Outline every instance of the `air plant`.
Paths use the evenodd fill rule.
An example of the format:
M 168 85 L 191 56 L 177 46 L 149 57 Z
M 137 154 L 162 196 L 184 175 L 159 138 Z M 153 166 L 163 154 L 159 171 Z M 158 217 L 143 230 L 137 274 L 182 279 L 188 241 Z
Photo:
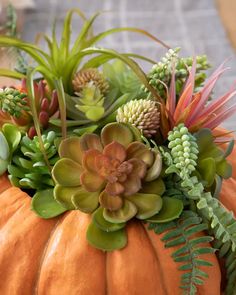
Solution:
M 161 41 L 147 32 L 136 28 L 119 28 L 107 30 L 96 35 L 93 35 L 92 30 L 92 25 L 100 13 L 97 13 L 88 20 L 85 16 L 79 9 L 74 9 L 69 11 L 65 19 L 60 42 L 57 41 L 56 36 L 56 29 L 54 24 L 53 28 L 52 37 L 46 35 L 42 35 L 47 43 L 49 50 L 49 54 L 38 47 L 13 37 L 3 36 L 0 37 L 0 46 L 5 47 L 15 47 L 22 51 L 26 52 L 36 63 L 36 69 L 44 78 L 51 89 L 54 89 L 54 81 L 56 80 L 62 79 L 63 88 L 67 94 L 73 94 L 73 88 L 72 81 L 76 72 L 80 69 L 91 68 L 97 67 L 110 60 L 115 58 L 119 58 L 128 64 L 144 82 L 148 89 L 152 89 L 148 83 L 145 75 L 130 57 L 140 58 L 150 62 L 150 59 L 134 54 L 120 54 L 113 50 L 92 47 L 100 40 L 111 34 L 125 31 L 129 31 L 144 34 L 167 48 L 170 48 Z M 83 22 L 83 26 L 71 49 L 70 47 L 71 39 L 71 21 L 74 13 L 78 14 L 81 18 Z M 24 77 L 24 75 L 13 71 L 0 70 L 0 74 L 18 79 Z M 82 66 L 83 57 L 93 55 L 93 57 L 83 65 Z M 94 58 L 94 53 L 98 56 Z
M 209 78 L 201 90 L 194 94 L 194 88 L 196 68 L 196 60 L 195 60 L 181 95 L 177 101 L 176 97 L 175 80 L 175 76 L 173 71 L 171 84 L 166 104 L 166 113 L 171 129 L 180 123 L 184 123 L 187 128 L 192 132 L 195 132 L 202 128 L 208 128 L 212 130 L 218 126 L 236 111 L 236 103 L 233 102 L 233 98 L 236 93 L 235 87 L 233 87 L 226 93 L 224 95 L 209 102 L 209 98 L 216 83 L 220 76 L 227 70 L 224 66 L 224 62 Z

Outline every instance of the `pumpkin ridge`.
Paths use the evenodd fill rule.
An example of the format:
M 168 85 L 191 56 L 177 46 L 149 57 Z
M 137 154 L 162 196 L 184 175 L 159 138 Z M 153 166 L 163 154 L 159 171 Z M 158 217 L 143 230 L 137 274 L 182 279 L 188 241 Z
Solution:
M 50 240 L 57 227 L 62 223 L 65 218 L 70 212 L 67 212 L 67 213 L 60 217 L 56 217 L 58 218 L 58 222 L 55 225 L 51 231 L 51 232 L 48 238 L 44 248 L 42 252 L 42 254 L 40 260 L 38 271 L 36 275 L 35 284 L 35 288 L 33 292 L 33 294 L 37 295 L 38 293 L 38 287 L 41 271 L 44 259 L 45 256 L 47 251 Z
M 154 246 L 152 241 L 147 232 L 147 230 L 144 224 L 142 223 L 144 222 L 140 222 L 140 223 L 144 230 L 145 236 L 146 236 L 148 241 L 149 241 L 149 245 L 150 244 L 152 249 L 158 265 L 159 267 L 159 269 L 161 269 L 161 265 L 159 261 L 159 258 L 157 254 Z M 167 291 L 164 285 L 164 277 L 162 271 L 160 271 L 161 279 L 162 289 L 164 293 L 164 295 L 168 295 Z
M 1 226 L 1 218 L 0 221 L 0 229 L 3 229 L 8 223 L 11 219 L 11 218 L 15 218 L 14 217 L 26 204 L 23 202 L 25 198 L 25 195 L 22 195 L 22 191 L 17 188 L 13 187 L 11 187 L 4 191 L 5 192 L 0 193 L 0 201 L 1 203 L 1 199 L 5 197 L 4 194 L 8 194 L 11 189 L 13 191 L 11 195 L 15 197 L 13 198 L 19 197 L 21 197 L 17 199 L 22 199 L 18 201 L 22 203 L 20 203 L 18 208 L 14 208 L 14 212 L 8 216 L 4 216 L 4 224 L 5 225 Z M 15 194 L 14 195 L 14 191 L 19 191 Z M 28 196 L 27 196 L 28 198 L 30 197 Z M 6 213 L 6 210 L 5 211 Z
M 107 256 L 107 252 L 106 251 L 105 260 L 105 273 L 106 271 L 105 276 L 105 294 L 103 295 L 109 295 L 108 284 L 108 270 L 107 266 L 108 262 Z
M 10 188 L 11 188 L 11 185 L 9 180 L 6 174 L 5 174 L 1 176 L 0 179 L 0 194 L 1 194 Z

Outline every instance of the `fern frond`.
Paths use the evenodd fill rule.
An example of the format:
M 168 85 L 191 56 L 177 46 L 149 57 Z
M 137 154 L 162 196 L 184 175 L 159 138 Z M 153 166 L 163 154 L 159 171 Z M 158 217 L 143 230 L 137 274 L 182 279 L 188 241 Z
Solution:
M 172 256 L 175 262 L 181 263 L 179 270 L 185 271 L 182 275 L 180 288 L 184 290 L 184 294 L 192 295 L 197 294 L 197 286 L 204 284 L 204 278 L 208 277 L 207 273 L 201 270 L 201 266 L 211 266 L 212 264 L 206 260 L 199 257 L 200 255 L 212 253 L 216 251 L 210 246 L 203 246 L 203 243 L 209 243 L 214 239 L 209 236 L 202 236 L 201 233 L 203 230 L 207 229 L 207 225 L 203 223 L 201 218 L 195 213 L 191 211 L 184 211 L 179 219 L 165 224 L 149 224 L 149 229 L 151 229 L 158 234 L 165 233 L 162 239 L 165 244 L 165 247 L 178 247 L 178 249 L 173 252 Z
M 218 240 L 217 239 L 214 243 L 214 247 L 218 249 L 219 250 L 218 254 L 219 258 L 223 258 L 225 263 L 224 264 L 225 269 L 226 271 L 227 285 L 225 291 L 225 295 L 235 295 L 236 293 L 236 251 L 232 251 L 231 244 L 230 242 L 222 243 L 222 241 Z

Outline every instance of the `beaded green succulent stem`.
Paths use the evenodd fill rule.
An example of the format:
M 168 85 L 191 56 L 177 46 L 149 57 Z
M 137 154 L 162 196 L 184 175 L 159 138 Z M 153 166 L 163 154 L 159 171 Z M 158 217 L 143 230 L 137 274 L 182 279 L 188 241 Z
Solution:
M 184 58 L 180 58 L 178 54 L 181 48 L 176 48 L 174 49 L 170 49 L 166 54 L 161 60 L 161 61 L 154 65 L 148 75 L 149 80 L 149 84 L 153 86 L 161 97 L 166 97 L 166 90 L 163 82 L 168 88 L 170 85 L 171 78 L 174 65 L 175 69 L 176 92 L 178 96 L 189 74 L 188 66 L 191 69 L 193 62 L 193 58 L 191 57 Z M 203 72 L 210 67 L 206 55 L 202 55 L 200 56 L 196 56 L 196 68 L 195 87 L 197 88 L 202 85 L 207 75 Z
M 189 177 L 195 169 L 197 163 L 196 161 L 198 157 L 198 152 L 199 154 L 198 148 L 195 137 L 188 131 L 187 127 L 184 126 L 184 124 L 180 124 L 169 132 L 168 138 L 169 142 L 168 146 L 171 150 L 171 154 L 173 159 L 173 165 L 168 168 L 167 172 L 174 168 L 178 171 L 179 176 L 184 180 L 189 178 Z

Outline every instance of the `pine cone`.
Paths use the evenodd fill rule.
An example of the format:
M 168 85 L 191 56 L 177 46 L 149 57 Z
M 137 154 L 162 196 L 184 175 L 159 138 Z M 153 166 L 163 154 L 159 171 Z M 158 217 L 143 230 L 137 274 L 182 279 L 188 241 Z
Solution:
M 134 100 L 127 103 L 118 109 L 116 118 L 117 122 L 129 123 L 133 125 L 137 128 L 142 132 L 143 132 L 143 135 L 150 138 L 151 137 L 156 133 L 159 127 L 160 117 L 160 113 L 157 106 L 155 101 L 141 99 L 139 100 Z
M 96 87 L 98 87 L 101 93 L 101 94 L 105 95 L 107 92 L 109 88 L 109 84 L 108 83 L 104 78 L 102 74 L 95 68 L 90 68 L 88 69 L 84 69 L 76 73 L 76 74 L 72 82 L 75 94 L 76 93 L 80 93 L 83 89 L 83 88 L 87 86 L 87 84 L 92 82 Z

